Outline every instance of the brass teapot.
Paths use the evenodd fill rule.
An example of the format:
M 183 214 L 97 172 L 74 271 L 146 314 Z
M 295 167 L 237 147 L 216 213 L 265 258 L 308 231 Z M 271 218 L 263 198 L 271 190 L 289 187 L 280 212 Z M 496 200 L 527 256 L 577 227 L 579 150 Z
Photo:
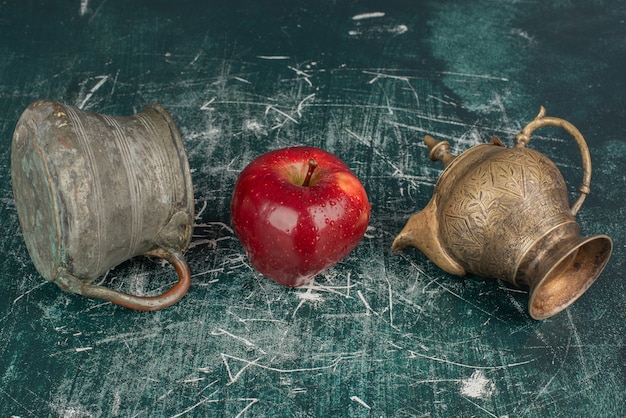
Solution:
M 545 108 L 541 107 L 539 114 L 516 135 L 514 147 L 508 148 L 495 136 L 489 144 L 476 145 L 457 157 L 450 153 L 450 144 L 445 141 L 440 142 L 427 135 L 424 140 L 430 151 L 430 160 L 443 162 L 445 168 L 436 185 L 431 200 L 423 210 L 413 215 L 392 244 L 392 250 L 398 251 L 408 246 L 416 247 L 447 273 L 458 275 L 473 274 L 504 280 L 518 287 L 529 288 L 529 313 L 532 318 L 540 320 L 553 316 L 569 306 L 587 290 L 599 275 L 610 258 L 613 243 L 607 234 L 581 238 L 575 217 L 590 190 L 591 162 L 589 151 L 583 136 L 577 128 L 563 119 L 545 116 Z M 579 196 L 570 207 L 567 187 L 562 175 L 553 162 L 542 154 L 526 147 L 531 135 L 536 129 L 549 126 L 558 127 L 568 132 L 577 143 L 582 159 L 583 178 Z

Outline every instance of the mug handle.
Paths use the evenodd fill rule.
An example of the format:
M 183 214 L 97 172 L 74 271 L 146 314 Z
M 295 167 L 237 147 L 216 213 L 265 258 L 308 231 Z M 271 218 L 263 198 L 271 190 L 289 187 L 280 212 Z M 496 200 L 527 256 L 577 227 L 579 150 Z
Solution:
M 571 206 L 571 213 L 574 217 L 578 213 L 586 197 L 590 193 L 591 167 L 591 160 L 589 150 L 585 140 L 582 134 L 574 125 L 567 121 L 559 118 L 545 116 L 547 110 L 541 105 L 538 115 L 522 129 L 522 131 L 515 136 L 515 147 L 525 147 L 530 140 L 530 136 L 536 129 L 548 126 L 557 127 L 565 130 L 573 137 L 577 144 L 581 155 L 582 161 L 583 178 L 581 185 L 578 190 L 581 194 Z
M 163 294 L 155 296 L 140 296 L 127 294 L 116 290 L 97 285 L 89 284 L 81 282 L 80 290 L 74 292 L 84 296 L 106 300 L 111 302 L 131 309 L 143 311 L 153 311 L 163 309 L 168 307 L 179 301 L 187 292 L 190 286 L 191 280 L 191 276 L 189 267 L 182 254 L 176 251 L 166 249 L 158 247 L 146 254 L 164 259 L 174 266 L 178 276 L 178 282 Z

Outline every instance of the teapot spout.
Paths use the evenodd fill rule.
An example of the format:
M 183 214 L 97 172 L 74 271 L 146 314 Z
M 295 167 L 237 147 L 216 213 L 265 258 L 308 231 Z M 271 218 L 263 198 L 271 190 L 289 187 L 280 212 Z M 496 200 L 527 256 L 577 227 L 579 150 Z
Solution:
M 423 210 L 411 216 L 401 232 L 396 236 L 391 247 L 393 251 L 399 251 L 409 246 L 417 248 L 436 264 L 441 269 L 451 274 L 458 275 L 466 275 L 466 270 L 452 258 L 451 258 L 442 246 L 439 236 L 439 225 L 437 217 L 437 205 L 433 198 Z

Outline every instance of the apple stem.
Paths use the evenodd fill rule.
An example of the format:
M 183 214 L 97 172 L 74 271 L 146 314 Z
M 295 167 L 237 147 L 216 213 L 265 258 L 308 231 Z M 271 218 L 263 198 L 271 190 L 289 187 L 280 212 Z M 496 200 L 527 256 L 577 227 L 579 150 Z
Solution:
M 317 163 L 313 158 L 310 158 L 308 162 L 309 164 L 307 173 L 304 180 L 302 184 L 303 187 L 309 187 L 311 178 L 314 171 L 318 164 Z

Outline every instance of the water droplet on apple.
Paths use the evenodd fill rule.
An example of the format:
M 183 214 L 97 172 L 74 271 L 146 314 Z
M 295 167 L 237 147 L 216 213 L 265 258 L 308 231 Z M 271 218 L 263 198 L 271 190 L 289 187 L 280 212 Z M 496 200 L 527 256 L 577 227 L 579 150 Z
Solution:
M 335 206 L 337 203 L 338 202 L 332 201 L 329 202 L 331 206 Z
M 330 221 L 330 225 L 331 227 L 335 225 L 335 222 L 334 221 Z

